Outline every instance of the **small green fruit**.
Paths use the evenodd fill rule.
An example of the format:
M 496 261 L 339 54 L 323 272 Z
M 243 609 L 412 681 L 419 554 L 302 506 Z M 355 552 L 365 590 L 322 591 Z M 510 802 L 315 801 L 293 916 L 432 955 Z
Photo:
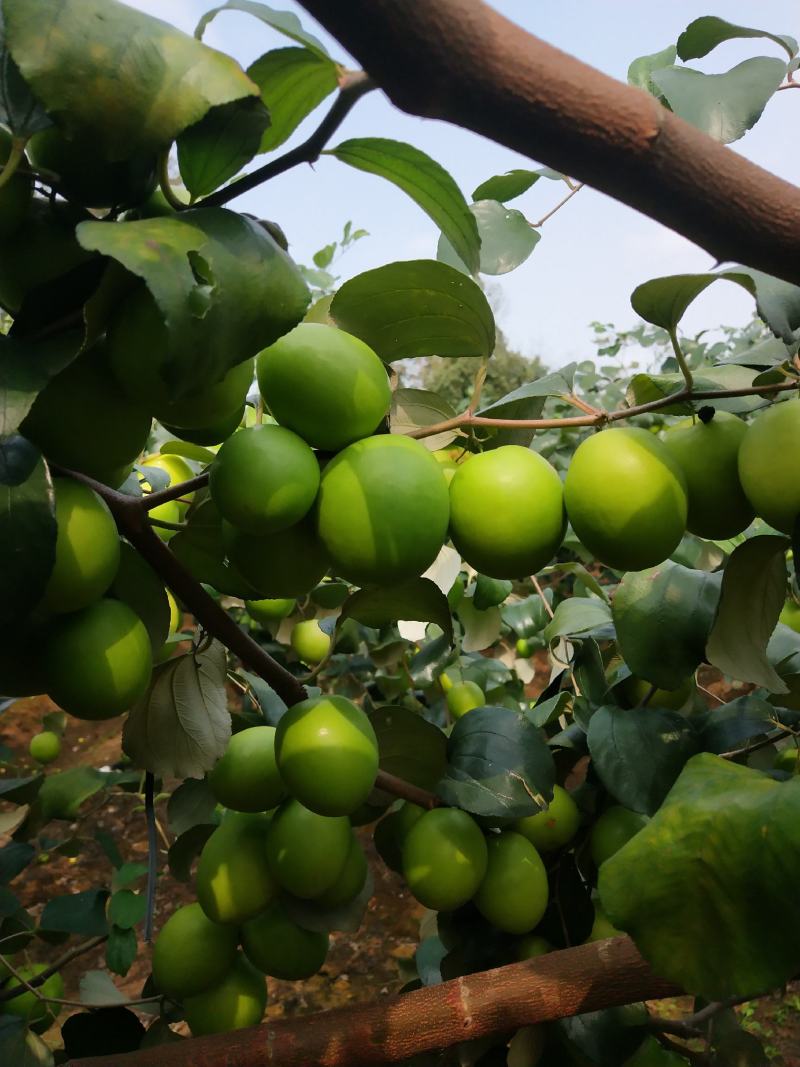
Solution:
M 43 731 L 32 737 L 29 746 L 29 753 L 31 757 L 41 764 L 48 764 L 53 762 L 61 752 L 61 740 L 57 733 L 50 731 Z
M 599 904 L 595 904 L 595 915 L 592 927 L 586 943 L 624 936 L 623 932 L 615 928 L 610 921 L 602 908 Z
M 521 961 L 536 958 L 552 951 L 553 947 L 546 939 L 538 935 L 532 934 L 528 934 L 520 937 L 516 944 L 516 958 Z
M 571 795 L 559 785 L 555 785 L 553 798 L 547 809 L 536 814 L 518 820 L 514 825 L 514 829 L 528 839 L 539 852 L 546 852 L 557 850 L 570 842 L 575 835 L 580 825 L 580 812 Z
M 533 845 L 522 835 L 512 831 L 504 831 L 487 839 L 488 859 L 486 872 L 474 899 L 476 907 L 492 925 L 508 933 L 521 934 L 532 930 L 540 921 L 547 907 L 549 896 L 547 873 L 540 857 Z
M 800 748 L 793 744 L 791 744 L 780 751 L 776 756 L 773 765 L 774 769 L 784 771 L 793 774 L 797 773 L 800 762 Z
M 317 973 L 323 965 L 328 952 L 329 938 L 327 933 L 307 930 L 297 925 L 289 916 L 280 902 L 275 900 L 264 912 L 244 925 L 242 931 L 242 942 L 245 953 L 250 962 L 266 975 L 280 979 L 293 981 L 306 979 Z
M 598 868 L 621 848 L 647 824 L 648 818 L 644 815 L 637 813 L 618 805 L 614 805 L 606 809 L 595 822 L 590 835 L 590 847 L 593 860 Z
M 289 616 L 295 608 L 296 602 L 294 598 L 278 598 L 276 599 L 245 600 L 245 608 L 248 615 L 255 621 L 263 625 L 279 621 Z
M 403 873 L 411 893 L 425 906 L 438 911 L 450 911 L 468 902 L 475 894 L 485 873 L 487 864 L 487 845 L 483 834 L 474 820 L 464 811 L 454 808 L 438 808 L 423 814 L 406 834 L 402 850 Z
M 320 582 L 330 566 L 330 559 L 316 533 L 312 522 L 307 517 L 295 526 L 271 534 L 259 535 L 246 534 L 227 523 L 223 523 L 223 534 L 231 562 L 246 581 L 266 598 L 294 598 L 306 594 Z
M 796 462 L 800 451 L 800 402 L 793 399 L 774 404 L 757 415 L 748 428 L 739 451 L 738 466 L 742 488 L 757 514 L 772 526 L 784 533 L 791 535 L 796 518 L 800 513 L 800 465 Z
M 319 815 L 336 816 L 348 815 L 364 803 L 372 790 L 378 767 L 378 750 L 375 732 L 366 714 L 347 698 L 336 696 L 322 696 L 305 700 L 291 707 L 278 722 L 275 743 L 276 758 L 280 773 L 289 790 L 303 805 Z
M 303 899 L 316 899 L 335 884 L 340 876 L 347 860 L 351 842 L 351 828 L 347 817 L 329 817 L 312 812 L 295 799 L 289 799 L 282 804 L 273 817 L 267 841 L 267 856 L 270 869 L 274 877 L 287 892 Z
M 248 814 L 230 813 L 211 835 L 202 850 L 196 876 L 196 893 L 198 901 L 209 920 L 218 923 L 239 924 L 257 915 L 277 896 L 278 888 L 268 867 L 265 847 L 270 826 L 269 817 L 263 814 Z
M 779 621 L 792 629 L 796 632 L 800 633 L 800 604 L 791 599 L 787 599 L 779 617 Z
M 277 805 L 285 795 L 285 787 L 278 770 L 275 755 L 275 727 L 265 725 L 248 728 L 240 731 L 232 736 L 223 755 L 208 775 L 208 782 L 218 802 L 232 810 L 251 813 L 268 811 Z
M 3 1012 L 21 1018 L 37 1033 L 42 1033 L 50 1027 L 61 1011 L 61 1006 L 36 996 L 33 992 L 26 991 L 3 1004 Z M 40 995 L 46 998 L 51 997 L 56 1000 L 64 998 L 64 984 L 60 974 L 56 973 L 48 978 L 38 987 Z M 44 962 L 16 967 L 21 979 L 30 982 L 48 968 Z M 5 992 L 17 988 L 22 984 L 18 978 L 12 976 L 4 987 Z
M 625 704 L 629 707 L 639 707 L 646 700 L 645 708 L 663 708 L 673 710 L 679 710 L 685 707 L 695 690 L 693 677 L 686 680 L 674 690 L 656 688 L 654 692 L 648 697 L 653 687 L 649 682 L 631 675 L 619 685 L 618 690 Z
M 199 993 L 223 980 L 235 961 L 238 938 L 236 927 L 211 922 L 197 902 L 177 908 L 160 931 L 153 949 L 152 966 L 153 980 L 158 990 L 179 1001 Z
M 357 838 L 353 833 L 344 867 L 336 882 L 317 899 L 317 903 L 323 908 L 337 908 L 347 903 L 359 895 L 364 887 L 367 879 L 368 867 L 366 858 Z
M 267 1004 L 267 992 L 265 979 L 242 955 L 238 953 L 231 968 L 219 983 L 196 995 L 185 999 L 184 1003 L 185 1017 L 193 1036 L 227 1032 L 258 1024 L 262 1018 Z
M 331 638 L 321 627 L 316 619 L 299 621 L 291 630 L 290 641 L 291 646 L 303 663 L 310 666 L 320 663 L 328 654 L 331 644 Z
M 457 720 L 470 711 L 486 704 L 486 698 L 481 688 L 474 682 L 468 680 L 451 686 L 447 691 L 446 696 L 447 706 L 453 718 Z

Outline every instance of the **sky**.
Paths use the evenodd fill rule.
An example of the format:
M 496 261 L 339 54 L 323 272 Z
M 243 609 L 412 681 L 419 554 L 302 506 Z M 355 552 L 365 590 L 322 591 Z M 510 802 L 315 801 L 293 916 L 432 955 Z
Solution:
M 506 276 L 488 279 L 496 316 L 512 347 L 553 367 L 593 356 L 591 323 L 598 320 L 628 329 L 640 321 L 630 307 L 630 293 L 639 283 L 661 275 L 712 269 L 712 257 L 682 237 L 600 193 L 586 187 L 542 227 L 542 238 L 527 262 Z M 395 260 L 435 257 L 439 232 L 430 219 L 401 191 L 381 178 L 356 171 L 331 157 L 322 157 L 314 167 L 302 165 L 234 201 L 232 207 L 278 221 L 286 232 L 294 258 L 309 265 L 314 251 L 337 238 L 347 220 L 370 233 L 337 263 L 335 270 L 343 279 Z M 697 16 L 715 14 L 739 24 L 800 37 L 800 10 L 792 0 L 671 0 L 670 4 L 617 0 L 494 0 L 492 6 L 527 30 L 623 82 L 632 59 L 665 48 Z M 374 92 L 362 99 L 339 130 L 332 144 L 354 137 L 378 136 L 407 142 L 428 153 L 450 172 L 466 195 L 485 178 L 513 168 L 532 168 L 540 164 L 474 134 L 438 121 L 415 118 L 398 111 L 382 93 Z M 792 182 L 800 171 L 800 138 L 796 137 L 800 93 L 782 92 L 773 97 L 758 125 L 731 148 Z M 220 14 L 206 30 L 205 42 L 234 56 L 245 67 L 266 51 L 292 43 L 251 16 L 233 11 Z M 708 289 L 684 317 L 683 327 L 688 333 L 749 321 L 753 303 L 740 287 L 721 281 Z M 786 56 L 779 47 L 764 39 L 725 43 L 704 59 L 690 65 L 714 74 L 754 55 Z M 127 0 L 132 5 L 190 32 L 213 0 Z M 541 181 L 511 205 L 536 220 L 557 203 L 567 189 L 560 183 Z M 356 67 L 351 57 L 294 0 L 273 0 L 271 6 L 293 11 L 328 47 L 334 58 Z M 331 103 L 329 98 L 277 153 L 307 138 Z

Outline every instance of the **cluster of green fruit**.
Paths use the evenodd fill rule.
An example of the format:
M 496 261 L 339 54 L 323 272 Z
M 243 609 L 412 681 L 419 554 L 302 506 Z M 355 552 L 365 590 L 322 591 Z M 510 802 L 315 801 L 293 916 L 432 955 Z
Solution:
M 36 1033 L 44 1033 L 54 1022 L 61 1010 L 59 1005 L 53 1002 L 64 999 L 65 993 L 63 979 L 57 971 L 40 982 L 38 996 L 29 989 L 2 1003 L 2 1013 L 22 1019 Z M 17 966 L 13 975 L 6 965 L 0 960 L 0 992 L 10 992 L 38 978 L 49 968 L 45 963 L 26 964 Z
M 367 879 L 367 862 L 349 819 L 363 805 L 372 789 L 378 766 L 377 739 L 366 713 L 344 697 L 311 698 L 290 708 L 276 727 L 256 726 L 236 733 L 208 778 L 215 797 L 228 811 L 203 848 L 196 873 L 196 903 L 177 909 L 160 932 L 153 952 L 153 978 L 159 990 L 183 1004 L 189 1025 L 195 1035 L 252 1025 L 261 1019 L 266 1003 L 265 975 L 288 980 L 307 979 L 323 966 L 328 950 L 328 933 L 304 926 L 291 906 L 298 901 L 323 913 L 346 905 L 361 894 Z

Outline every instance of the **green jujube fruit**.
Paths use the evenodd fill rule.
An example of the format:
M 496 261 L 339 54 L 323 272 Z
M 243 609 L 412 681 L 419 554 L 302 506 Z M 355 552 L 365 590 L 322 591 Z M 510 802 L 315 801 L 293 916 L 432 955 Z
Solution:
M 710 421 L 686 420 L 668 429 L 663 436 L 663 442 L 682 471 L 687 487 L 688 508 L 687 531 L 704 538 L 724 539 L 736 536 L 750 525 L 755 513 L 740 484 L 738 470 L 738 452 L 748 427 L 739 417 L 718 410 Z
M 575 835 L 580 825 L 580 812 L 570 793 L 560 786 L 555 784 L 553 797 L 547 809 L 530 816 L 519 819 L 514 825 L 514 830 L 523 835 L 540 852 L 554 851 L 569 843 Z
M 277 767 L 275 755 L 275 727 L 266 725 L 251 727 L 240 731 L 231 737 L 225 752 L 209 774 L 208 781 L 217 801 L 230 809 L 241 812 L 265 812 L 276 806 L 285 795 L 286 789 Z
M 366 857 L 356 835 L 352 833 L 350 846 L 344 866 L 339 876 L 334 884 L 315 900 L 323 908 L 337 908 L 349 902 L 359 895 L 364 887 L 367 879 L 368 867 Z
M 474 682 L 466 680 L 449 687 L 446 691 L 446 704 L 451 715 L 457 720 L 470 711 L 486 705 L 486 697 L 482 689 Z
M 278 888 L 268 866 L 265 846 L 270 828 L 270 820 L 268 815 L 231 813 L 211 835 L 202 849 L 196 875 L 196 897 L 206 916 L 214 922 L 226 924 L 239 924 L 257 915 L 277 896 Z
M 154 410 L 155 417 L 162 425 L 191 430 L 199 430 L 233 417 L 243 406 L 253 378 L 253 360 L 249 359 L 232 367 L 221 380 L 207 384 L 203 388 L 157 406 Z
M 245 415 L 246 405 L 242 404 L 240 408 L 232 413 L 221 418 L 211 420 L 201 427 L 193 428 L 179 427 L 163 423 L 164 429 L 173 437 L 202 446 L 215 446 L 227 440 L 240 426 Z
M 475 906 L 492 925 L 508 933 L 521 934 L 531 931 L 540 921 L 547 907 L 549 896 L 547 872 L 535 847 L 521 834 L 508 830 L 489 837 L 487 841 L 488 861 L 485 875 L 474 897 Z
M 51 1026 L 61 1011 L 61 1006 L 42 999 L 30 991 L 26 991 L 3 1003 L 3 1012 L 22 1019 L 37 1033 L 43 1033 Z M 50 997 L 56 1000 L 64 998 L 64 983 L 60 974 L 56 973 L 47 978 L 38 989 L 41 996 Z M 48 967 L 44 962 L 17 967 L 20 978 L 28 982 L 42 974 Z M 4 988 L 9 991 L 22 985 L 19 979 L 12 975 Z
M 757 415 L 749 426 L 740 447 L 738 465 L 742 487 L 757 515 L 781 532 L 791 534 L 800 511 L 800 403 L 792 399 L 772 405 Z
M 537 572 L 552 559 L 564 538 L 566 523 L 561 480 L 553 467 L 538 453 L 518 445 L 507 445 L 477 455 L 458 467 L 450 482 L 450 532 L 453 543 L 466 562 L 484 575 L 500 579 L 524 577 Z
M 276 425 L 261 425 L 235 432 L 222 446 L 210 470 L 209 490 L 223 518 L 241 530 L 257 535 L 282 530 L 299 522 L 309 511 L 316 497 L 320 479 L 319 465 L 310 447 L 296 433 Z
M 389 411 L 391 392 L 385 366 L 372 349 L 359 339 L 335 327 L 313 323 L 302 323 L 260 353 L 257 360 L 257 372 L 260 391 L 272 414 L 280 424 L 293 430 L 313 447 L 332 452 L 373 433 Z
M 55 498 L 55 516 L 58 530 L 57 534 L 55 563 L 48 582 L 41 605 L 47 611 L 61 613 L 79 610 L 96 600 L 105 593 L 115 576 L 120 561 L 120 542 L 115 522 L 107 505 L 92 489 L 70 478 L 54 478 L 53 483 Z
M 77 612 L 62 616 L 47 628 L 42 645 L 42 664 L 47 693 L 63 710 L 80 719 L 100 720 L 114 717 L 129 709 L 146 691 L 151 675 L 151 646 L 147 631 L 138 616 L 124 603 L 106 597 Z
M 329 817 L 312 812 L 296 799 L 289 799 L 283 803 L 272 818 L 267 841 L 267 856 L 271 873 L 286 891 L 303 899 L 314 899 L 319 897 L 337 881 L 345 865 L 350 847 L 351 831 L 349 821 L 345 816 Z
M 33 736 L 29 744 L 29 753 L 31 758 L 44 765 L 52 763 L 60 755 L 61 741 L 59 735 L 52 731 L 45 730 Z
M 294 598 L 268 598 L 259 600 L 245 600 L 245 609 L 250 618 L 263 625 L 279 621 L 289 616 L 295 608 L 296 602 Z
M 320 815 L 335 816 L 348 815 L 365 802 L 372 789 L 378 768 L 378 752 L 377 739 L 372 725 L 363 710 L 344 697 L 331 695 L 311 698 L 292 706 L 279 720 L 275 738 L 275 754 L 280 774 L 290 792 L 308 809 Z
M 160 651 L 171 630 L 171 606 L 170 597 L 161 580 L 154 570 L 128 542 L 121 542 L 119 566 L 107 595 L 128 605 L 142 621 L 148 633 L 153 651 Z
M 153 947 L 152 964 L 153 980 L 158 990 L 177 1000 L 197 994 L 221 981 L 233 965 L 237 953 L 238 933 L 235 927 L 214 922 L 207 917 L 198 903 L 192 903 L 178 908 L 170 917 L 160 931 Z
M 567 513 L 576 535 L 588 550 L 602 563 L 617 570 L 642 570 L 663 562 L 675 550 L 685 531 L 688 505 L 685 482 L 680 468 L 667 448 L 648 431 L 637 428 L 616 428 L 601 431 L 585 439 L 574 453 L 567 474 L 564 488 Z
M 407 833 L 402 848 L 402 862 L 403 874 L 411 892 L 420 903 L 436 911 L 448 911 L 460 907 L 474 896 L 485 874 L 488 858 L 486 840 L 478 825 L 469 814 L 457 808 L 438 808 L 421 815 Z
M 329 654 L 331 643 L 331 638 L 322 628 L 316 619 L 301 620 L 293 626 L 290 638 L 290 645 L 304 664 L 311 666 L 319 663 Z
M 330 567 L 330 559 L 309 517 L 294 526 L 271 534 L 253 535 L 238 530 L 229 523 L 223 522 L 223 534 L 230 561 L 243 578 L 264 597 L 272 598 L 297 597 L 305 594 L 319 583 Z
M 267 991 L 264 976 L 251 965 L 242 954 L 237 954 L 231 967 L 221 981 L 196 995 L 186 998 L 183 1005 L 187 1022 L 193 1036 L 227 1032 L 258 1024 L 262 1018 L 267 1004 Z
M 599 817 L 592 828 L 590 836 L 590 851 L 597 868 L 613 855 L 647 824 L 648 820 L 646 816 L 618 805 L 613 805 L 605 810 Z
M 52 379 L 38 396 L 21 427 L 21 433 L 38 446 L 47 458 L 61 466 L 79 471 L 109 485 L 117 486 L 122 482 L 146 444 L 152 421 L 148 409 L 132 404 L 125 396 L 109 373 L 101 346 L 87 351 Z
M 274 978 L 293 981 L 306 979 L 317 973 L 324 964 L 328 952 L 329 938 L 327 933 L 307 930 L 294 923 L 279 901 L 275 901 L 260 915 L 246 923 L 242 929 L 242 943 L 245 954 L 251 963 L 263 973 Z
M 317 518 L 319 535 L 331 557 L 336 574 L 358 585 L 388 585 L 422 574 L 435 559 L 446 538 L 449 514 L 448 486 L 441 467 L 426 448 L 414 439 L 398 435 L 381 435 L 363 439 L 351 444 L 331 460 L 323 471 L 318 499 Z
M 662 708 L 677 710 L 684 708 L 695 690 L 694 680 L 693 676 L 686 679 L 675 690 L 655 688 L 645 680 L 632 675 L 619 684 L 616 690 L 623 699 L 624 705 L 629 707 Z

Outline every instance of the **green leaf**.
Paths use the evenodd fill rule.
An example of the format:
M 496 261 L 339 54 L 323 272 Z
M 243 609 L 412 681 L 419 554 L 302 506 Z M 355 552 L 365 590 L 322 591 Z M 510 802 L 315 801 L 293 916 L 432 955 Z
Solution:
M 794 924 L 774 921 L 792 898 L 800 877 L 800 854 L 795 846 L 800 807 L 800 778 L 778 783 L 760 772 L 702 753 L 688 763 L 661 809 L 631 841 L 601 866 L 599 887 L 603 905 L 613 925 L 631 934 L 641 952 L 660 976 L 709 1001 L 736 996 L 759 995 L 788 981 L 800 968 L 800 933 Z
M 39 130 L 49 126 L 53 123 L 44 109 L 31 92 L 21 75 L 7 48 L 5 36 L 4 16 L 0 5 L 0 121 L 14 134 L 21 137 L 27 137 Z
M 441 730 L 425 718 L 402 706 L 387 705 L 375 709 L 369 717 L 377 736 L 381 769 L 404 779 L 421 788 L 433 790 L 445 770 L 447 740 Z M 380 790 L 374 790 L 369 799 L 372 804 L 387 804 L 394 798 Z
M 534 706 L 524 712 L 525 717 L 537 727 L 544 727 L 554 722 L 561 716 L 570 713 L 573 701 L 573 694 L 563 691 L 550 698 L 541 702 L 537 702 Z
M 29 864 L 36 854 L 35 847 L 25 842 L 16 842 L 12 841 L 0 849 L 0 884 L 10 882 Z
M 182 132 L 177 141 L 178 162 L 182 180 L 193 199 L 209 194 L 238 173 L 259 151 L 262 137 L 270 124 L 270 113 L 261 101 L 253 98 L 217 106 L 209 110 L 199 121 Z
M 179 881 L 189 882 L 191 878 L 191 866 L 193 861 L 200 853 L 207 840 L 218 826 L 213 823 L 194 825 L 182 834 L 173 842 L 168 851 L 168 864 L 171 875 Z
M 543 568 L 540 574 L 544 575 L 557 574 L 573 575 L 577 583 L 607 602 L 610 602 L 607 588 L 599 582 L 597 578 L 589 572 L 583 564 L 572 561 L 565 561 Z
M 484 293 L 475 282 L 450 266 L 431 260 L 418 260 L 393 263 L 361 274 L 343 284 L 332 301 L 330 313 L 339 327 L 359 337 L 372 347 L 385 362 L 417 356 L 491 356 L 495 345 L 495 326 L 492 312 Z
M 54 501 L 52 483 L 47 468 L 37 448 L 19 434 L 0 439 L 0 554 L 6 562 L 0 571 L 0 625 L 19 622 L 41 598 L 54 565 L 57 528 L 54 515 Z
M 366 626 L 379 628 L 392 621 L 405 620 L 437 623 L 452 642 L 453 631 L 449 606 L 445 594 L 429 579 L 420 577 L 411 579 L 393 586 L 359 590 L 351 595 L 343 604 L 340 621 L 352 617 Z
M 705 657 L 705 645 L 712 627 L 719 598 L 721 575 L 687 568 L 670 560 L 654 568 L 624 574 L 613 598 L 613 615 L 620 652 L 634 675 L 661 688 L 672 689 L 696 670 Z
M 596 1067 L 618 1067 L 626 1061 L 642 1042 L 647 1033 L 643 1026 L 647 1021 L 647 1012 L 642 1004 L 633 1004 L 622 1007 L 578 1015 L 561 1020 L 557 1025 L 565 1035 L 569 1046 L 578 1050 L 578 1054 Z
M 547 624 L 549 617 L 539 596 L 534 594 L 523 599 L 506 601 L 501 608 L 502 621 L 512 629 L 517 637 L 525 638 L 534 636 L 542 631 Z M 552 602 L 552 591 L 545 589 L 545 596 Z
M 26 82 L 47 111 L 55 113 L 68 133 L 90 135 L 93 143 L 110 159 L 128 159 L 136 152 L 157 152 L 167 147 L 185 128 L 198 121 L 212 107 L 258 94 L 258 90 L 231 57 L 209 48 L 162 21 L 113 0 L 21 0 L 3 0 L 8 47 Z
M 578 597 L 571 597 L 562 601 L 557 605 L 553 617 L 544 629 L 544 636 L 548 643 L 565 636 L 574 637 L 593 635 L 601 638 L 614 636 L 611 608 L 605 600 L 593 597 L 586 598 Z
M 213 816 L 217 805 L 217 801 L 206 779 L 189 778 L 172 793 L 167 804 L 167 819 L 170 832 L 178 837 L 197 824 L 207 824 L 214 821 Z
M 83 766 L 47 775 L 39 791 L 37 801 L 45 821 L 53 818 L 66 819 L 74 819 L 83 803 L 107 785 L 107 775 L 95 768 Z
M 454 417 L 457 413 L 450 403 L 436 393 L 428 390 L 411 388 L 397 388 L 392 395 L 392 404 L 390 414 L 390 427 L 392 433 L 407 434 L 419 428 L 431 426 Z M 433 451 L 444 448 L 456 438 L 456 430 L 451 430 L 423 439 L 423 445 Z
M 787 576 L 785 555 L 790 542 L 784 537 L 767 535 L 751 538 L 736 548 L 727 562 L 723 576 L 720 602 L 716 620 L 709 636 L 706 649 L 709 662 L 725 673 L 740 680 L 763 686 L 772 692 L 780 694 L 788 692 L 788 688 L 769 662 L 766 649 L 784 603 Z
M 721 706 L 709 710 L 703 717 L 702 721 L 694 720 L 700 732 L 702 750 L 719 754 L 735 750 L 756 737 L 768 733 L 777 727 L 774 720 L 775 712 L 773 706 L 759 696 L 749 693 Z
M 502 625 L 502 618 L 500 609 L 496 607 L 480 610 L 474 605 L 473 598 L 465 596 L 460 600 L 456 609 L 456 613 L 464 631 L 461 647 L 463 652 L 478 652 L 491 646 L 499 637 Z
M 674 65 L 677 53 L 675 45 L 670 45 L 661 51 L 639 57 L 630 64 L 627 75 L 628 83 L 644 90 L 650 94 L 663 101 L 663 96 L 652 80 L 652 72 Z
M 677 712 L 660 708 L 630 709 L 603 705 L 594 712 L 589 723 L 587 738 L 593 765 L 604 786 L 622 805 L 632 810 L 650 815 L 658 810 L 689 758 L 697 753 L 699 744 L 687 719 Z
M 472 273 L 478 272 L 480 259 L 480 240 L 477 224 L 460 190 L 448 172 L 426 154 L 408 144 L 381 138 L 361 138 L 343 142 L 326 153 L 357 169 L 378 175 L 394 183 L 411 197 L 430 217 L 450 242 L 458 256 Z
M 552 754 L 541 731 L 525 717 L 507 708 L 491 706 L 473 709 L 456 722 L 447 744 L 447 769 L 437 788 L 438 794 L 446 803 L 487 818 L 518 818 L 537 813 L 552 799 L 555 771 Z
M 147 693 L 131 710 L 123 729 L 122 746 L 137 767 L 141 767 L 160 777 L 202 777 L 223 754 L 231 733 L 225 686 L 227 674 L 226 650 L 219 641 L 214 640 L 205 651 L 189 653 L 172 659 L 156 667 Z
M 786 50 L 790 59 L 798 52 L 797 40 L 788 35 L 777 35 L 767 31 L 737 25 L 715 16 L 703 16 L 692 21 L 679 37 L 677 44 L 677 53 L 683 61 L 703 57 L 723 42 L 734 39 L 755 38 L 764 38 L 772 40 Z
M 126 999 L 124 995 L 116 986 L 108 973 L 98 970 L 89 970 L 81 977 L 79 985 L 79 993 L 81 1001 L 86 1005 L 100 1007 L 106 1007 L 124 1003 Z
M 121 976 L 126 976 L 137 955 L 137 939 L 135 931 L 129 926 L 112 925 L 109 934 L 109 938 L 106 944 L 105 959 L 109 970 Z
M 669 67 L 651 73 L 652 81 L 664 96 L 675 113 L 721 143 L 728 144 L 741 138 L 759 119 L 767 103 L 781 83 L 786 73 L 787 64 L 780 60 L 758 56 L 744 61 L 725 73 L 708 75 L 687 67 Z
M 33 343 L 14 335 L 0 335 L 0 436 L 8 436 L 16 431 L 30 410 L 37 395 L 52 377 L 67 366 L 76 355 L 83 341 L 83 332 L 79 330 L 70 330 Z
M 531 225 L 522 213 L 491 199 L 484 199 L 470 205 L 469 209 L 476 219 L 480 241 L 480 252 L 479 273 L 497 276 L 505 274 L 515 269 L 528 258 L 541 237 L 541 233 Z M 469 273 L 463 261 L 456 252 L 451 243 L 443 233 L 438 242 L 437 259 Z
M 36 796 L 44 780 L 44 775 L 39 774 L 24 778 L 8 778 L 0 777 L 0 797 L 17 804 L 28 803 Z
M 472 201 L 493 200 L 502 203 L 520 196 L 530 188 L 541 178 L 560 179 L 561 175 L 547 168 L 536 171 L 516 169 L 492 177 L 483 182 L 472 192 Z
M 73 894 L 51 897 L 46 903 L 40 919 L 39 925 L 42 930 L 56 932 L 81 934 L 85 936 L 99 936 L 107 933 L 108 927 L 105 912 L 106 902 L 109 896 L 108 891 L 104 889 L 93 889 Z
M 203 15 L 195 29 L 195 36 L 200 39 L 209 23 L 220 13 L 226 11 L 240 11 L 254 16 L 267 25 L 302 45 L 319 56 L 326 57 L 328 53 L 321 41 L 305 30 L 297 16 L 290 12 L 276 10 L 256 0 L 227 0 L 227 2 L 210 10 Z
M 134 926 L 144 918 L 147 908 L 146 895 L 135 893 L 129 889 L 123 888 L 112 894 L 108 906 L 108 919 L 119 928 L 127 930 Z
M 262 101 L 268 110 L 271 120 L 269 128 L 263 133 L 258 151 L 262 153 L 272 151 L 284 143 L 306 117 L 338 87 L 338 73 L 336 65 L 326 56 L 305 48 L 290 47 L 271 51 L 257 59 L 247 70 L 248 77 L 259 86 Z M 329 263 L 323 262 L 316 265 L 324 269 Z
M 477 412 L 479 416 L 500 419 L 535 419 L 541 417 L 546 399 L 551 396 L 560 396 L 571 391 L 571 384 L 576 364 L 570 364 L 558 371 L 528 383 L 524 384 L 502 398 Z M 498 447 L 509 444 L 515 444 L 525 447 L 529 447 L 535 432 L 532 428 L 493 429 L 493 435 L 485 447 Z
M 18 1067 L 53 1067 L 54 1061 L 53 1054 L 41 1037 L 29 1030 L 23 1019 L 8 1014 L 0 1015 L 0 1062 Z
M 513 585 L 512 581 L 491 578 L 478 573 L 476 581 L 476 586 L 473 596 L 473 603 L 475 608 L 481 612 L 495 606 L 501 605 L 512 591 Z
M 114 871 L 112 878 L 112 888 L 116 890 L 124 887 L 139 879 L 148 873 L 148 869 L 147 864 L 136 862 L 125 862 L 118 869 Z

